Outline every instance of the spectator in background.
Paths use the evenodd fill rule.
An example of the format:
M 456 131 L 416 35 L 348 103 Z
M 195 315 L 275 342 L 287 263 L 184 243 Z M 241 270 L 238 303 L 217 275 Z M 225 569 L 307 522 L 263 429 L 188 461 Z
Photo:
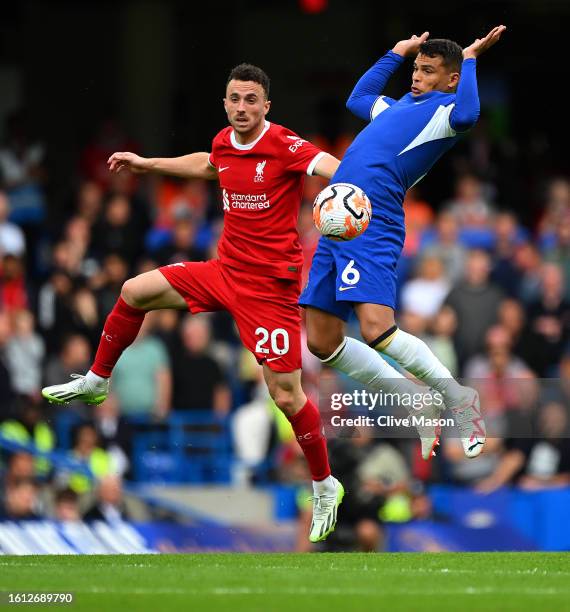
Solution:
M 28 308 L 29 301 L 27 293 L 24 267 L 21 259 L 13 255 L 7 254 L 2 259 L 0 270 L 0 308 L 10 313 L 13 313 L 19 310 Z
M 541 206 L 542 216 L 539 221 L 538 228 L 540 245 L 543 249 L 548 250 L 555 244 L 557 231 L 560 224 L 570 211 L 570 180 L 560 177 L 552 180 L 547 186 L 545 201 Z
M 88 223 L 90 227 L 94 226 L 99 218 L 101 212 L 103 208 L 103 192 L 100 186 L 95 181 L 83 181 L 80 185 L 77 196 L 76 206 L 75 206 L 77 215 Z
M 566 406 L 557 402 L 549 402 L 539 409 L 537 421 L 537 438 L 511 439 L 506 441 L 506 450 L 493 473 L 477 485 L 477 490 L 484 493 L 489 493 L 510 483 L 516 483 L 524 489 L 531 490 L 547 489 L 567 486 L 570 482 L 570 446 L 568 442 L 569 428 Z
M 81 249 L 75 248 L 67 239 L 63 239 L 53 245 L 51 260 L 53 271 L 62 271 L 66 273 L 73 279 L 80 277 L 83 273 L 83 260 L 81 259 L 82 253 Z
M 11 330 L 10 321 L 8 315 L 4 313 L 0 309 L 0 396 L 2 400 L 0 403 L 0 423 L 11 415 L 13 404 L 15 398 L 6 352 L 6 347 L 10 336 Z
M 210 319 L 206 313 L 198 315 L 187 315 L 183 321 L 181 328 L 180 341 L 173 351 L 172 358 L 173 386 L 173 408 L 180 410 L 212 410 L 219 415 L 226 415 L 231 405 L 231 395 L 222 370 L 217 361 L 209 355 L 211 340 L 211 326 Z
M 501 287 L 506 294 L 515 297 L 519 295 L 520 291 L 521 273 L 515 263 L 515 255 L 517 247 L 524 240 L 524 235 L 518 224 L 515 214 L 507 211 L 498 213 L 494 220 L 495 243 L 492 253 L 493 264 L 491 276 L 491 280 Z
M 556 264 L 560 266 L 563 272 L 565 288 L 565 300 L 570 302 L 570 208 L 561 216 L 555 230 L 555 234 L 556 238 L 555 243 L 552 247 L 545 252 L 545 260 Z
M 173 349 L 172 347 L 176 344 L 178 336 L 178 329 L 181 312 L 179 311 L 168 309 L 165 309 L 156 311 L 156 317 L 155 328 L 153 331 L 154 335 L 160 339 L 164 344 L 169 354 L 171 354 Z
M 489 280 L 490 270 L 490 256 L 482 250 L 474 250 L 469 253 L 467 261 L 464 280 L 456 285 L 451 291 L 446 299 L 446 304 L 454 310 L 458 323 L 455 338 L 459 359 L 461 364 L 465 363 L 469 358 L 482 350 L 486 332 L 497 320 L 498 309 L 503 296 L 502 290 Z
M 488 228 L 492 220 L 493 210 L 484 195 L 482 182 L 475 176 L 471 174 L 467 174 L 458 178 L 455 185 L 455 194 L 452 200 L 445 205 L 445 209 L 454 217 L 461 228 Z
M 13 452 L 8 454 L 5 472 L 4 471 L 0 491 L 0 498 L 2 489 L 4 490 L 13 484 L 23 479 L 34 479 L 36 476 L 35 457 L 29 453 L 23 452 Z
M 40 289 L 38 297 L 38 322 L 46 342 L 48 354 L 52 354 L 60 350 L 63 338 L 72 331 L 71 322 L 73 317 L 72 310 L 72 293 L 74 284 L 71 276 L 66 271 L 56 270 L 49 279 Z
M 90 345 L 93 350 L 97 347 L 100 335 L 100 322 L 97 303 L 94 293 L 87 287 L 83 286 L 78 288 L 71 297 L 71 321 L 73 332 L 84 336 L 89 339 Z
M 485 416 L 489 428 L 502 437 L 506 437 L 511 426 L 516 425 L 521 418 L 525 418 L 532 412 L 538 389 L 535 375 L 523 361 L 512 354 L 512 340 L 507 329 L 496 324 L 489 329 L 485 337 L 486 354 L 473 357 L 465 366 L 465 375 L 470 384 L 478 389 L 482 404 L 485 408 Z
M 133 416 L 140 415 L 163 419 L 167 416 L 171 406 L 172 394 L 172 375 L 169 357 L 163 342 L 152 334 L 157 318 L 155 312 L 150 312 L 146 316 L 135 342 L 125 350 L 118 362 L 113 373 L 113 391 L 116 396 L 120 413 L 124 415 Z M 188 379 L 192 377 L 192 372 L 186 372 L 184 376 Z
M 327 541 L 326 547 L 346 546 L 364 552 L 374 552 L 379 550 L 383 543 L 382 519 L 399 521 L 402 517 L 402 504 L 406 521 L 411 518 L 409 502 L 405 494 L 409 483 L 410 473 L 402 454 L 391 444 L 373 439 L 371 428 L 362 427 L 352 432 L 350 438 L 339 438 L 331 442 L 331 462 L 335 473 L 339 473 L 348 486 L 352 494 L 343 501 L 343 512 L 339 514 L 337 528 Z
M 557 372 L 557 367 L 569 338 L 570 322 L 570 304 L 565 300 L 564 281 L 563 274 L 559 266 L 548 262 L 542 266 L 541 292 L 540 298 L 527 308 L 529 328 L 534 340 L 533 344 L 534 348 L 531 358 L 531 365 L 541 377 L 556 376 Z
M 112 459 L 113 463 L 116 467 L 116 473 L 122 476 L 126 474 L 130 467 L 131 439 L 132 431 L 131 427 L 125 417 L 121 416 L 119 412 L 119 407 L 116 395 L 110 394 L 106 401 L 93 408 L 94 424 L 100 439 L 102 448 L 108 452 Z
M 85 462 L 96 480 L 116 472 L 111 456 L 101 447 L 101 443 L 93 423 L 82 423 L 75 430 L 73 447 L 69 454 L 70 458 Z M 61 469 L 56 473 L 55 480 L 57 484 L 67 486 L 80 496 L 92 490 L 94 483 L 85 475 L 79 472 L 74 472 L 67 469 Z
M 81 515 L 79 505 L 79 495 L 72 489 L 67 487 L 56 491 L 54 499 L 54 520 L 62 522 L 76 522 L 81 520 Z
M 91 279 L 91 285 L 96 297 L 100 319 L 103 320 L 111 311 L 120 294 L 123 283 L 127 280 L 128 274 L 128 265 L 125 259 L 117 254 L 109 254 L 104 258 L 101 272 Z
M 424 256 L 419 263 L 417 276 L 405 284 L 402 290 L 401 301 L 401 308 L 406 312 L 410 312 L 422 317 L 428 322 L 436 315 L 449 292 L 450 288 L 449 282 L 445 276 L 445 271 L 441 260 L 434 256 Z
M 275 435 L 275 423 L 274 412 L 271 405 L 272 401 L 264 381 L 262 367 L 256 364 L 256 384 L 251 394 L 251 401 L 239 406 L 234 413 L 231 421 L 233 444 L 237 461 L 234 468 L 233 481 L 239 484 L 251 484 L 256 471 L 269 457 L 272 440 Z
M 171 236 L 169 243 L 162 247 L 156 254 L 157 259 L 160 265 L 167 265 L 173 263 L 184 261 L 202 261 L 206 259 L 206 253 L 201 249 L 197 248 L 195 243 L 196 239 L 196 222 L 191 211 L 186 208 L 182 214 L 178 214 L 174 223 Z
M 125 504 L 122 481 L 120 477 L 115 475 L 109 475 L 100 479 L 97 486 L 95 504 L 85 513 L 84 518 L 85 522 L 99 521 L 104 521 L 110 524 L 118 523 L 129 519 L 129 514 L 127 505 Z
M 150 179 L 155 188 L 154 201 L 157 207 L 154 225 L 156 229 L 171 229 L 177 218 L 184 218 L 189 212 L 199 227 L 206 219 L 210 202 L 210 196 L 207 181 L 200 179 L 178 180 L 170 177 L 152 176 Z
M 48 453 L 54 450 L 56 442 L 54 433 L 47 421 L 40 406 L 32 401 L 26 400 L 21 403 L 17 412 L 14 417 L 7 420 L 0 424 L 0 431 L 4 437 L 19 444 L 33 444 L 38 451 Z M 52 465 L 47 459 L 37 456 L 34 461 L 36 477 L 44 479 L 50 475 Z
M 466 378 L 475 379 L 510 379 L 525 378 L 534 376 L 526 363 L 512 353 L 512 338 L 507 328 L 497 324 L 488 329 L 485 335 L 485 343 L 486 353 L 475 355 L 465 364 L 464 373 Z M 491 412 L 491 401 L 489 397 L 485 401 L 486 410 Z M 503 407 L 501 411 L 507 408 Z
M 45 214 L 45 201 L 43 191 L 41 186 L 45 178 L 45 172 L 43 165 L 45 154 L 45 146 L 38 141 L 34 141 L 30 136 L 27 124 L 27 117 L 21 109 L 12 113 L 6 120 L 5 133 L 5 143 L 0 149 L 0 184 L 7 192 L 12 211 L 11 216 L 13 221 L 19 224 L 30 225 L 36 225 L 42 222 Z
M 528 330 L 525 312 L 520 302 L 512 298 L 506 298 L 500 304 L 498 316 L 498 322 L 500 326 L 507 330 L 511 338 L 512 352 L 524 362 L 530 366 L 532 363 L 532 354 L 534 350 L 533 340 Z
M 457 221 L 454 216 L 449 213 L 443 212 L 438 215 L 435 227 L 435 234 L 426 233 L 422 240 L 420 253 L 424 257 L 437 257 L 442 261 L 445 269 L 445 275 L 451 283 L 455 283 L 462 279 L 467 258 L 467 252 L 459 238 Z
M 7 220 L 10 212 L 9 202 L 5 192 L 0 190 L 0 257 L 6 254 L 10 254 L 19 257 L 24 257 L 26 249 L 25 237 L 23 232 L 19 226 Z
M 519 277 L 519 289 L 517 297 L 526 305 L 530 304 L 537 300 L 540 294 L 541 279 L 542 271 L 542 261 L 540 253 L 538 249 L 534 244 L 528 243 L 523 243 L 515 250 L 514 259 L 515 266 Z
M 9 521 L 14 520 L 18 521 L 27 520 L 37 520 L 41 518 L 39 508 L 39 501 L 38 497 L 39 489 L 37 482 L 33 479 L 29 478 L 24 478 L 16 481 L 6 488 L 4 494 L 3 507 L 0 507 L 0 521 L 5 520 Z
M 94 230 L 94 249 L 100 258 L 111 252 L 119 255 L 128 262 L 133 262 L 141 255 L 143 248 L 143 237 L 136 226 L 132 216 L 132 207 L 129 198 L 125 195 L 120 194 L 111 196 L 105 208 L 103 219 Z
M 6 350 L 7 361 L 11 376 L 13 389 L 18 395 L 40 401 L 41 396 L 42 370 L 43 361 L 45 354 L 45 346 L 42 337 L 34 331 L 34 316 L 29 310 L 20 310 L 14 316 L 13 333 L 7 343 Z
M 85 276 L 90 276 L 97 270 L 97 264 L 91 255 L 92 229 L 87 220 L 77 215 L 69 219 L 65 226 L 64 239 L 68 252 L 68 256 L 73 262 L 78 262 L 77 269 L 78 275 Z
M 48 385 L 52 384 L 56 381 L 69 378 L 73 373 L 84 371 L 89 365 L 91 357 L 91 349 L 88 340 L 82 335 L 75 334 L 67 336 L 63 339 L 62 346 L 59 355 L 51 357 L 48 361 L 45 369 L 44 378 L 44 384 Z M 67 409 L 74 411 L 78 414 L 88 414 L 88 410 L 84 404 L 80 402 L 72 402 L 67 405 Z
M 453 377 L 457 377 L 459 370 L 457 355 L 454 345 L 453 339 L 457 326 L 457 319 L 453 310 L 448 306 L 443 306 L 436 315 L 431 326 L 429 333 L 422 338 L 436 356 L 445 366 L 450 372 Z

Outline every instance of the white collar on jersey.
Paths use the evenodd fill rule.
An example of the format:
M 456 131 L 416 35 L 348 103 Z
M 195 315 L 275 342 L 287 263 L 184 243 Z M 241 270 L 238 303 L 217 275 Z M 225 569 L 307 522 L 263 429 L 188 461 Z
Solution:
M 236 141 L 234 130 L 231 131 L 230 138 L 231 143 L 236 149 L 241 150 L 249 150 L 253 148 L 260 140 L 265 134 L 268 130 L 270 126 L 270 122 L 266 120 L 264 127 L 262 131 L 258 137 L 252 142 L 247 144 L 241 144 Z

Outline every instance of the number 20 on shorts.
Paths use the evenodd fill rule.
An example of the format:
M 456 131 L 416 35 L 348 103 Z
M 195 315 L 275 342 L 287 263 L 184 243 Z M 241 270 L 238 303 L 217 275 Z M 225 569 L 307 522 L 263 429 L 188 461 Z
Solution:
M 289 350 L 289 336 L 287 330 L 281 328 L 277 328 L 270 332 L 265 327 L 258 327 L 255 331 L 255 336 L 261 336 L 256 345 L 255 353 L 268 354 L 272 352 L 277 355 L 285 355 Z M 268 342 L 269 341 L 271 349 L 270 349 L 265 346 Z

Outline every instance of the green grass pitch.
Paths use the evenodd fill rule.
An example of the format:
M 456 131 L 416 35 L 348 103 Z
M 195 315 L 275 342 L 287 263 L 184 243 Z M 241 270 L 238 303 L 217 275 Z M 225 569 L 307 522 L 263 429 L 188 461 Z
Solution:
M 458 553 L 332 554 L 221 554 L 0 557 L 0 592 L 73 592 L 73 604 L 58 604 L 58 609 L 104 611 L 227 611 L 267 612 L 286 611 L 411 611 L 474 610 L 480 611 L 570 610 L 570 553 Z M 30 607 L 26 605 L 0 605 L 4 609 Z M 34 608 L 56 607 L 36 604 Z

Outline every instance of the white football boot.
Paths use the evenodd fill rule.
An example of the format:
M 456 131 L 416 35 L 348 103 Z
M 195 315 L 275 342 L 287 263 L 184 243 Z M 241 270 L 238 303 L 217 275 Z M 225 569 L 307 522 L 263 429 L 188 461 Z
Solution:
M 463 395 L 453 402 L 449 407 L 459 430 L 465 455 L 469 458 L 477 457 L 482 452 L 486 439 L 486 429 L 481 410 L 479 396 L 476 390 L 469 387 L 462 387 Z
M 66 404 L 72 401 L 81 401 L 90 405 L 97 405 L 102 403 L 107 397 L 109 393 L 109 379 L 101 379 L 101 382 L 97 383 L 89 382 L 85 375 L 71 374 L 72 381 L 64 384 L 48 386 L 42 389 L 42 396 L 51 403 L 60 404 Z
M 423 405 L 421 409 L 410 411 L 410 417 L 420 437 L 422 458 L 427 461 L 436 455 L 436 447 L 440 445 L 441 426 L 438 422 L 445 407 L 435 405 L 431 401 Z M 433 399 L 432 390 L 430 390 L 429 397 Z M 425 422 L 418 422 L 418 418 L 422 418 Z
M 338 508 L 341 503 L 345 493 L 343 485 L 335 478 L 331 476 L 336 486 L 336 490 L 334 494 L 329 495 L 325 494 L 311 497 L 313 504 L 313 516 L 310 529 L 309 540 L 314 543 L 326 539 L 328 535 L 334 531 L 336 525 Z

